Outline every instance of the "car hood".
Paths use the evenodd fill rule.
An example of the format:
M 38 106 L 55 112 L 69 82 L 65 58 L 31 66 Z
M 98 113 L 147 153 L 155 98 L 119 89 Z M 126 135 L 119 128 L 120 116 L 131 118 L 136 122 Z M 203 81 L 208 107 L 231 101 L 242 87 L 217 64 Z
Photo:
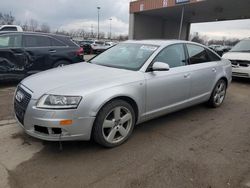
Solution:
M 77 64 L 66 66 L 62 68 L 57 68 L 42 72 L 31 76 L 23 80 L 23 81 L 20 83 L 33 92 L 32 99 L 36 99 L 40 98 L 44 94 L 67 95 L 71 96 L 74 95 L 84 96 L 92 92 L 95 92 L 107 88 L 132 82 L 138 81 L 143 79 L 144 77 L 142 72 L 113 68 L 98 65 L 87 63 L 77 63 Z
M 223 56 L 223 58 L 231 60 L 239 60 L 246 61 L 250 61 L 250 53 L 248 52 L 227 52 L 229 53 L 225 53 Z

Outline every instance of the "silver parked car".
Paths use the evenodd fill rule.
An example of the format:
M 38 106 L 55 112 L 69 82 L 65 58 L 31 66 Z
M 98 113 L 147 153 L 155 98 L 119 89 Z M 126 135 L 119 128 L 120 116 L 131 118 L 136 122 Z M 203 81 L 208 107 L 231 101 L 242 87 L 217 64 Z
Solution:
M 52 141 L 81 140 L 88 140 L 92 137 L 98 143 L 107 147 L 113 147 L 122 144 L 131 134 L 135 125 L 159 116 L 200 103 L 206 102 L 213 107 L 217 107 L 221 105 L 225 97 L 227 88 L 231 81 L 232 74 L 230 61 L 221 58 L 209 49 L 199 44 L 183 41 L 171 40 L 167 41 L 153 40 L 144 40 L 140 41 L 128 41 L 117 45 L 92 59 L 87 63 L 80 63 L 39 73 L 23 80 L 17 88 L 15 95 L 14 106 L 16 117 L 27 134 L 40 139 Z

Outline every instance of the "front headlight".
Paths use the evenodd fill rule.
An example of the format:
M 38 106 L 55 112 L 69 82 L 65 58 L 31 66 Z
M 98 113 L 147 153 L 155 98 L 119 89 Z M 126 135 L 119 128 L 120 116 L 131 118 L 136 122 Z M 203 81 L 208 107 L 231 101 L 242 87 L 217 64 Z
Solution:
M 39 100 L 37 104 L 37 108 L 52 109 L 73 109 L 77 108 L 79 103 L 80 103 L 82 97 L 78 96 L 70 96 L 52 95 L 43 95 Z

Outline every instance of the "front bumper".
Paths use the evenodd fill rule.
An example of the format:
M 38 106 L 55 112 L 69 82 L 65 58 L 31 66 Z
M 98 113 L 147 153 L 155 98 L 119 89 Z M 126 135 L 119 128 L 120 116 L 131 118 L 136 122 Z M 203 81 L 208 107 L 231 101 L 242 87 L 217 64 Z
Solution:
M 91 136 L 92 127 L 95 119 L 95 117 L 83 117 L 79 116 L 79 113 L 77 109 L 65 110 L 54 110 L 40 109 L 36 108 L 36 100 L 31 99 L 25 113 L 24 118 L 23 124 L 18 121 L 20 125 L 24 130 L 28 134 L 33 137 L 44 140 L 51 141 L 58 141 L 81 140 L 89 140 Z M 68 120 L 68 119 L 72 120 L 72 125 L 62 126 L 60 124 L 60 120 Z M 59 133 L 58 130 L 62 130 Z M 56 132 L 52 130 L 57 130 Z M 39 129 L 36 128 L 39 127 Z
M 233 77 L 237 77 L 250 78 L 250 67 L 237 67 L 237 68 L 233 66 L 232 69 L 232 75 Z

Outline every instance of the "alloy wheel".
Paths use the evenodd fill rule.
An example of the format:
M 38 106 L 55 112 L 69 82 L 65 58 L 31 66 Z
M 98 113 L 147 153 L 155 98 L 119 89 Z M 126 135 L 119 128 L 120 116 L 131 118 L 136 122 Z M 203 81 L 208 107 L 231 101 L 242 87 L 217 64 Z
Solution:
M 219 83 L 216 88 L 215 91 L 213 99 L 214 99 L 214 103 L 218 106 L 221 105 L 221 104 L 223 101 L 225 97 L 226 91 L 226 86 L 225 81 L 224 83 L 223 81 Z
M 113 108 L 108 114 L 104 120 L 102 127 L 102 133 L 105 140 L 110 143 L 113 144 L 120 142 L 127 137 L 129 133 L 132 126 L 133 121 L 131 112 L 126 108 L 122 106 L 118 106 L 118 107 Z

